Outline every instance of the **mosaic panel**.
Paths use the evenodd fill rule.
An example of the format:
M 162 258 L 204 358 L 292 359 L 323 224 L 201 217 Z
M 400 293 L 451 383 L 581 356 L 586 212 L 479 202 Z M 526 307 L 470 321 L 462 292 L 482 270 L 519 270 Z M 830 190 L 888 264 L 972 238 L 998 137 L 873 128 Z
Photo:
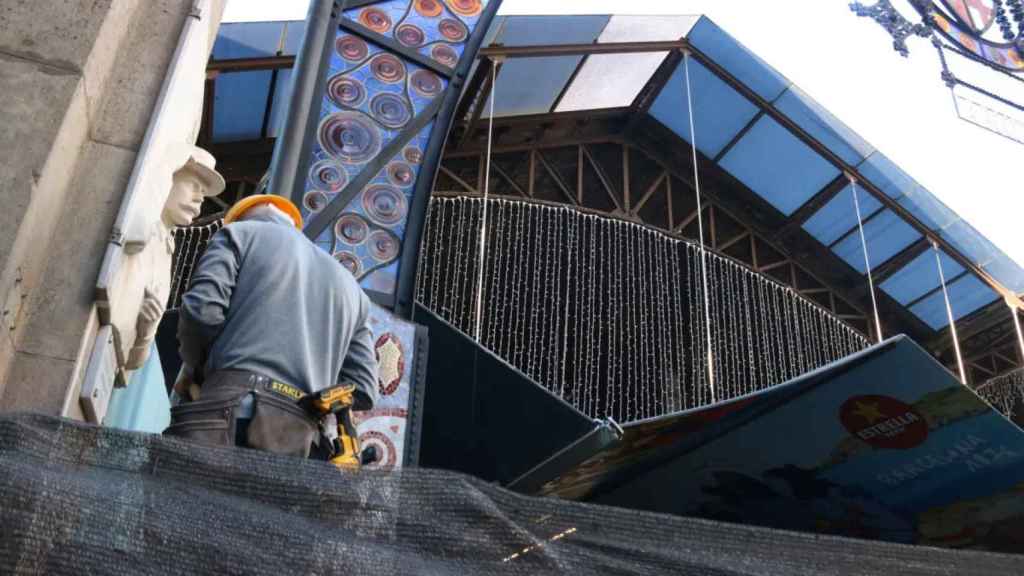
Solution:
M 479 0 L 391 0 L 346 11 L 344 16 L 380 34 L 393 38 L 401 45 L 415 50 L 448 67 L 455 67 L 465 48 L 465 43 L 477 25 L 487 1 Z
M 373 410 L 353 413 L 362 447 L 375 446 L 378 453 L 378 461 L 367 467 L 381 469 L 399 468 L 404 464 L 406 431 L 409 423 L 409 408 L 416 376 L 415 370 L 418 351 L 416 345 L 416 325 L 395 316 L 382 307 L 372 305 L 370 315 L 370 325 L 373 333 L 379 368 L 378 392 L 380 398 Z

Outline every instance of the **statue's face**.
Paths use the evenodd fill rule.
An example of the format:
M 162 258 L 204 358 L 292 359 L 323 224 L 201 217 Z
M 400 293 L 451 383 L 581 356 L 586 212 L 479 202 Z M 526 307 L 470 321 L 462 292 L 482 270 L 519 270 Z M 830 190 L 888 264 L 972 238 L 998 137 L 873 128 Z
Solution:
M 174 175 L 172 188 L 162 215 L 163 221 L 170 227 L 188 226 L 200 213 L 205 191 L 203 183 L 193 174 L 187 171 L 181 171 Z

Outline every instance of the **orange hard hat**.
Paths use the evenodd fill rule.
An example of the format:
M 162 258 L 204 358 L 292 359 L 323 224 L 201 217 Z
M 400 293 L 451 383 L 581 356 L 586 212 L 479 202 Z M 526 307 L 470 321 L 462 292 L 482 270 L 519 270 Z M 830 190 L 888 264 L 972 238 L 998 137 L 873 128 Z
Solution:
M 298 208 L 289 200 L 281 196 L 273 194 L 260 194 L 247 197 L 239 201 L 232 206 L 224 217 L 224 224 L 227 225 L 241 218 L 244 213 L 253 207 L 264 204 L 270 204 L 279 209 L 291 217 L 297 229 L 302 230 L 303 226 L 303 222 L 301 214 Z

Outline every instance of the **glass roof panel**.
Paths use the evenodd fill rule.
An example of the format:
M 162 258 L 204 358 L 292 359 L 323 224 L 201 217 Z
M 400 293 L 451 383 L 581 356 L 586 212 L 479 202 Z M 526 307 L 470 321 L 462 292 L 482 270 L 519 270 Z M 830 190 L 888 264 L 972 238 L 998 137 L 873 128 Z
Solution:
M 720 165 L 784 214 L 788 216 L 840 174 L 839 170 L 823 158 L 776 121 L 768 116 L 762 116 L 720 161 Z
M 934 250 L 928 249 L 922 253 L 879 285 L 879 287 L 901 304 L 905 305 L 926 294 L 940 284 L 940 277 L 936 263 Z M 954 260 L 944 251 L 940 251 L 944 277 L 950 278 L 956 277 L 964 271 L 963 267 Z
M 702 65 L 691 59 L 689 63 L 691 84 L 693 91 L 694 123 L 698 150 L 710 158 L 714 158 L 757 113 L 757 107 L 722 81 Z M 690 142 L 690 126 L 685 73 L 683 63 L 680 63 L 658 95 L 649 110 L 651 115 L 686 141 Z
M 923 236 L 919 232 L 890 210 L 886 209 L 863 223 L 863 230 L 871 267 L 875 268 Z M 832 248 L 833 252 L 863 275 L 866 271 L 859 231 L 848 235 Z
M 975 264 L 981 266 L 987 265 L 993 261 L 997 248 L 964 220 L 958 219 L 939 234 Z
M 774 101 L 790 83 L 769 65 L 722 30 L 707 17 L 702 17 L 689 33 L 688 40 L 696 48 L 708 56 L 764 99 Z
M 876 151 L 868 157 L 866 161 L 858 168 L 861 174 L 868 179 L 884 193 L 891 198 L 899 198 L 909 191 L 920 187 L 913 179 L 886 156 Z
M 556 108 L 556 112 L 629 106 L 634 100 L 667 56 L 668 52 L 639 53 L 592 55 L 583 63 L 582 67 Z
M 264 57 L 276 55 L 279 48 L 285 23 L 281 22 L 248 22 L 244 23 L 226 23 L 220 26 L 217 38 L 212 51 L 212 59 L 217 60 Z
M 278 71 L 278 75 L 276 83 L 267 136 L 272 138 L 277 136 L 290 101 L 291 93 L 291 87 L 292 69 L 284 69 Z
M 951 283 L 947 287 L 949 298 L 954 320 L 958 320 L 994 301 L 998 297 L 995 293 L 972 274 L 969 274 Z M 911 312 L 935 330 L 941 330 L 949 324 L 943 291 L 939 290 L 910 308 Z
M 857 225 L 856 214 L 850 185 L 849 184 L 807 220 L 802 227 L 824 245 L 828 246 Z M 870 214 L 881 207 L 881 203 L 862 188 L 857 187 L 858 199 L 862 214 Z
M 283 55 L 296 55 L 301 47 L 302 42 L 305 34 L 306 23 L 303 19 L 302 21 L 291 21 L 286 24 L 285 40 L 283 50 Z
M 548 113 L 581 60 L 581 56 L 557 56 L 555 57 L 519 58 L 507 60 L 501 65 L 492 97 L 494 97 L 495 117 L 513 116 Z M 482 113 L 482 117 L 489 117 L 490 103 L 488 102 Z
M 684 38 L 698 20 L 699 16 L 690 15 L 670 16 L 649 16 L 613 15 L 598 39 L 599 43 L 672 41 Z
M 508 16 L 491 27 L 496 30 L 491 42 L 508 46 L 532 46 L 566 44 L 586 44 L 594 42 L 610 20 L 609 15 L 560 16 Z
M 873 148 L 839 120 L 796 86 L 790 86 L 774 103 L 774 107 L 783 113 L 848 164 L 857 165 L 873 152 Z
M 261 137 L 262 125 L 268 97 L 272 72 L 268 70 L 222 73 L 217 76 L 215 87 L 212 142 L 225 142 L 257 139 Z
M 922 186 L 918 185 L 906 190 L 904 196 L 897 201 L 923 224 L 933 231 L 941 231 L 960 218 L 942 202 Z

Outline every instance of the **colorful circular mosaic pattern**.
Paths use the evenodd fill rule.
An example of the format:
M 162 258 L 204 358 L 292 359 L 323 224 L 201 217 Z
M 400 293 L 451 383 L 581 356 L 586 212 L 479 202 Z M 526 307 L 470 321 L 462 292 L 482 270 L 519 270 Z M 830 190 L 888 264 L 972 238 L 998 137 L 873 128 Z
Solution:
M 370 233 L 367 242 L 367 246 L 371 257 L 379 262 L 386 263 L 391 261 L 398 256 L 400 249 L 400 245 L 398 240 L 395 235 L 385 230 L 379 229 Z
M 370 107 L 371 112 L 374 118 L 384 126 L 388 128 L 395 129 L 401 128 L 411 120 L 412 116 L 412 112 L 403 98 L 393 93 L 383 92 L 378 94 L 371 100 Z
M 444 38 L 451 42 L 461 42 L 465 40 L 468 35 L 468 31 L 464 24 L 457 20 L 451 19 L 444 19 L 439 23 L 438 28 Z
M 382 433 L 377 431 L 369 431 L 360 435 L 360 443 L 363 450 L 371 446 L 376 448 L 378 455 L 378 460 L 366 467 L 372 469 L 390 469 L 394 467 L 398 460 L 398 455 L 396 447 L 392 440 Z
M 335 259 L 353 274 L 358 279 L 362 273 L 362 266 L 358 257 L 353 253 L 346 251 L 339 251 L 334 254 Z
M 319 142 L 322 149 L 330 155 L 339 158 L 344 162 L 352 164 L 360 164 L 368 161 L 379 153 L 381 146 L 381 132 L 367 117 L 357 112 L 351 111 L 343 111 L 328 116 L 322 120 L 318 132 Z
M 341 165 L 329 160 L 323 160 L 314 164 L 310 170 L 311 182 L 317 188 L 333 193 L 340 191 L 348 182 L 348 177 L 347 173 Z
M 370 63 L 370 68 L 375 78 L 384 83 L 398 83 L 404 80 L 406 75 L 406 71 L 405 67 L 399 59 L 393 55 L 385 53 L 381 53 L 373 57 Z
M 441 15 L 443 11 L 443 7 L 440 0 L 414 0 L 414 9 L 421 15 L 428 18 L 433 18 Z
M 409 186 L 415 181 L 415 172 L 410 165 L 402 162 L 392 162 L 387 168 L 388 180 L 397 187 L 404 188 Z
M 327 196 L 321 191 L 317 190 L 313 190 L 305 194 L 303 198 L 303 204 L 306 208 L 308 210 L 313 213 L 318 212 L 326 206 L 328 202 Z
M 395 36 L 398 41 L 405 46 L 412 47 L 417 47 L 421 46 L 425 43 L 426 39 L 424 32 L 417 26 L 410 24 L 403 24 L 397 28 Z
M 446 66 L 455 67 L 458 61 L 458 55 L 453 48 L 445 44 L 436 44 L 431 50 L 431 55 L 434 60 Z
M 327 88 L 327 92 L 331 100 L 340 107 L 345 108 L 357 108 L 366 98 L 366 90 L 363 84 L 354 78 L 344 75 L 335 75 L 328 80 Z
M 463 16 L 475 16 L 481 13 L 482 9 L 482 5 L 480 0 L 447 0 L 447 4 L 450 9 L 457 14 Z
M 411 86 L 415 92 L 425 97 L 431 97 L 435 96 L 441 92 L 443 87 L 441 79 L 434 73 L 425 69 L 416 70 L 411 76 L 410 81 Z
M 391 30 L 392 22 L 387 13 L 382 10 L 377 8 L 370 7 L 365 9 L 360 13 L 359 22 L 366 27 L 371 30 L 378 33 L 383 34 Z
M 335 234 L 339 241 L 349 245 L 359 245 L 366 241 L 369 234 L 369 227 L 365 220 L 355 214 L 344 214 L 335 224 Z
M 422 152 L 419 148 L 413 147 L 409 147 L 405 149 L 403 154 L 405 159 L 409 162 L 413 164 L 420 164 L 422 161 Z
M 387 226 L 397 223 L 405 217 L 407 209 L 405 195 L 393 186 L 381 184 L 377 184 L 366 189 L 363 194 L 363 207 L 368 217 L 375 223 Z
M 361 39 L 351 35 L 346 35 L 338 37 L 335 44 L 336 52 L 343 58 L 347 60 L 356 62 L 361 61 L 367 57 L 369 49 L 367 44 Z

